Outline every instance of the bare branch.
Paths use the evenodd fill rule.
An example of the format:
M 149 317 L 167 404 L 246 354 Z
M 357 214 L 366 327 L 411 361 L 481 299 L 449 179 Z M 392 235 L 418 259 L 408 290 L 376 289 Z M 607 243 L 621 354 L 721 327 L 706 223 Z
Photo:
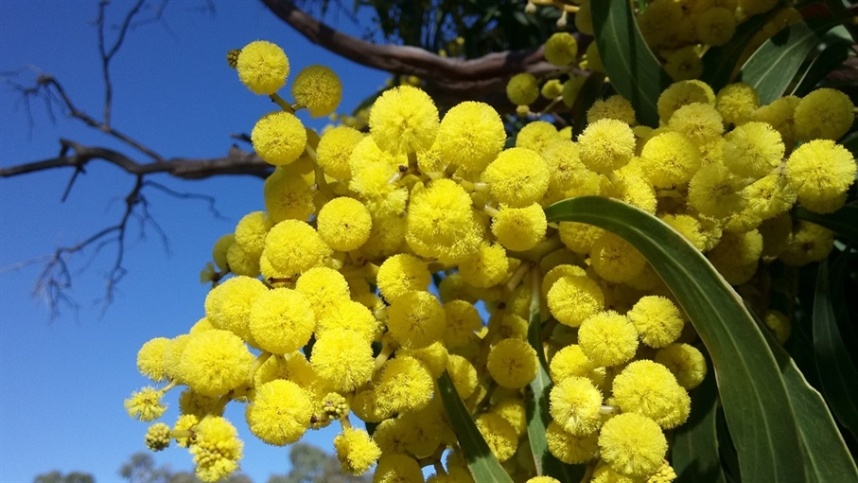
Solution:
M 446 58 L 417 47 L 392 45 L 379 45 L 340 32 L 312 17 L 295 6 L 294 2 L 287 0 L 262 0 L 265 5 L 278 17 L 312 42 L 336 54 L 363 65 L 397 74 L 418 76 L 429 83 L 432 91 L 444 93 L 453 98 L 469 98 L 489 96 L 498 92 L 499 87 L 503 87 L 510 76 L 523 71 L 538 75 L 546 75 L 556 71 L 556 67 L 545 61 L 541 47 L 529 50 L 490 53 L 475 59 Z
M 177 157 L 162 161 L 143 163 L 136 161 L 122 153 L 108 148 L 84 146 L 68 139 L 60 139 L 61 149 L 59 156 L 0 169 L 0 178 L 13 177 L 58 168 L 72 168 L 81 172 L 91 161 L 103 161 L 113 165 L 132 175 L 145 175 L 159 173 L 168 174 L 181 179 L 196 180 L 222 175 L 248 175 L 265 179 L 271 172 L 273 168 L 254 153 L 244 151 L 236 147 L 231 147 L 226 156 L 217 158 L 195 158 Z
M 139 12 L 146 0 L 138 0 L 127 14 L 124 19 L 119 30 L 117 37 L 112 46 L 107 47 L 105 41 L 105 28 L 106 24 L 105 13 L 109 0 L 101 0 L 99 3 L 99 12 L 96 21 L 98 29 L 98 43 L 102 64 L 102 75 L 105 86 L 104 117 L 103 123 L 105 127 L 110 127 L 112 98 L 112 84 L 109 71 L 111 61 L 114 56 L 122 45 L 124 41 L 132 20 Z

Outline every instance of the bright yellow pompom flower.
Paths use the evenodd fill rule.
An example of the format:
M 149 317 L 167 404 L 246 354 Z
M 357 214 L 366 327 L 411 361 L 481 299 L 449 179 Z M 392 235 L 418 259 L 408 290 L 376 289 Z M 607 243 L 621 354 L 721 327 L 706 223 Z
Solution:
M 687 136 L 677 132 L 667 131 L 654 136 L 647 141 L 642 150 L 640 156 L 642 172 L 656 188 L 669 188 L 687 183 L 700 166 L 700 158 L 698 149 Z
M 557 66 L 565 66 L 571 64 L 576 60 L 578 48 L 577 41 L 573 35 L 567 32 L 557 32 L 551 35 L 545 44 L 544 50 L 544 54 L 547 61 Z
M 406 240 L 410 248 L 418 255 L 430 258 L 437 258 L 451 262 L 458 262 L 474 254 L 479 248 L 482 238 L 473 212 L 471 199 L 467 192 L 455 181 L 447 179 L 439 179 L 434 181 L 425 189 L 413 193 L 408 206 Z
M 588 126 L 578 138 L 581 160 L 587 168 L 598 173 L 606 174 L 625 166 L 631 159 L 634 154 L 636 145 L 634 133 L 627 123 L 614 119 L 601 119 Z
M 381 450 L 365 430 L 352 428 L 344 428 L 342 433 L 336 436 L 333 443 L 339 460 L 341 463 L 343 471 L 356 475 L 362 474 L 369 470 L 376 462 L 381 455 Z
M 831 88 L 822 88 L 813 91 L 800 100 L 795 108 L 794 117 L 796 137 L 801 140 L 824 139 L 837 140 L 847 132 L 854 122 L 854 105 L 848 96 L 842 92 Z
M 296 161 L 304 151 L 307 141 L 307 134 L 302 122 L 297 117 L 290 113 L 279 111 L 268 114 L 259 119 L 251 132 L 251 140 L 255 151 L 264 161 L 276 166 L 286 165 Z
M 572 327 L 578 327 L 586 319 L 604 308 L 604 294 L 597 283 L 585 275 L 580 276 L 563 276 L 552 285 L 547 294 L 547 301 L 550 312 L 560 323 Z
M 661 349 L 657 352 L 654 361 L 663 365 L 671 371 L 680 385 L 687 390 L 693 389 L 701 383 L 707 374 L 707 367 L 705 359 L 700 350 L 688 344 L 682 343 L 673 343 Z M 768 312 L 766 314 L 765 321 L 769 321 Z M 776 332 L 775 333 L 777 338 L 781 341 Z
M 309 425 L 313 410 L 312 402 L 306 391 L 293 382 L 281 379 L 277 379 L 258 386 L 250 399 L 245 412 L 245 416 L 250 430 L 256 436 L 266 443 L 281 446 L 296 442 L 305 432 Z
M 648 360 L 639 360 L 631 363 L 613 380 L 613 394 L 615 403 L 625 412 L 634 412 L 650 418 L 663 428 L 668 429 L 673 428 L 685 422 L 690 412 L 690 399 L 685 389 L 680 386 L 668 368 L 658 363 Z
M 245 276 L 238 276 L 229 279 L 212 289 L 206 297 L 205 303 L 206 317 L 214 328 L 230 331 L 245 339 L 250 338 L 249 325 L 249 318 L 252 305 L 257 298 L 267 292 L 265 285 L 258 279 Z
M 491 229 L 500 244 L 511 251 L 525 251 L 535 247 L 541 241 L 545 238 L 547 227 L 547 220 L 543 209 L 537 202 L 526 207 L 518 208 L 502 207 L 493 219 Z
M 548 448 L 552 455 L 553 455 L 561 461 L 568 464 L 581 464 L 594 458 L 598 449 L 597 436 L 595 432 L 585 436 L 576 436 L 571 434 L 555 421 L 551 421 L 547 427 L 545 437 Z
M 509 99 L 512 103 L 518 106 L 523 105 L 530 105 L 538 99 L 539 95 L 539 91 L 538 82 L 533 74 L 527 73 L 519 73 L 512 77 L 508 82 L 506 88 L 506 92 Z
M 254 94 L 270 95 L 275 93 L 284 86 L 289 72 L 289 61 L 284 51 L 278 45 L 265 41 L 254 41 L 242 48 L 237 60 L 236 69 L 240 79 Z
M 322 239 L 332 248 L 339 251 L 351 251 L 357 249 L 366 242 L 369 237 L 372 225 L 372 220 L 369 212 L 365 205 L 356 199 L 348 197 L 340 197 L 327 202 L 318 213 L 317 220 L 317 226 L 318 232 Z
M 650 419 L 635 413 L 625 413 L 613 417 L 603 425 L 598 442 L 602 459 L 615 471 L 623 475 L 635 478 L 645 478 L 658 470 L 667 452 L 667 443 L 660 427 Z
M 645 296 L 640 298 L 626 315 L 634 325 L 640 335 L 641 341 L 650 347 L 661 348 L 675 341 L 679 336 L 684 325 L 684 320 L 680 311 L 669 299 L 661 296 Z
M 386 362 L 375 383 L 375 389 L 382 397 L 378 399 L 377 403 L 380 409 L 390 414 L 422 409 L 429 403 L 433 395 L 434 379 L 426 366 L 418 359 L 408 356 L 401 355 Z
M 238 468 L 238 463 L 243 454 L 243 443 L 238 437 L 237 429 L 226 419 L 222 417 L 209 416 L 202 419 L 193 429 L 195 438 L 189 449 L 196 465 L 195 474 L 201 480 L 208 483 L 212 483 L 223 479 Z
M 553 420 L 562 426 L 564 430 L 575 436 L 584 436 L 594 433 L 602 423 L 602 417 L 600 411 L 603 398 L 601 393 L 588 378 L 572 376 L 564 379 L 552 387 L 549 397 L 549 411 Z
M 137 355 L 137 367 L 141 374 L 147 377 L 154 382 L 158 382 L 167 378 L 164 356 L 171 343 L 170 339 L 162 337 L 158 337 L 150 340 L 143 344 Z
M 315 326 L 315 315 L 312 307 L 306 296 L 300 292 L 284 288 L 276 288 L 270 290 L 258 297 L 251 307 L 249 322 L 250 331 L 256 343 L 261 349 L 276 354 L 287 354 L 295 351 L 307 344 Z
M 830 213 L 841 207 L 845 201 L 846 192 L 855 179 L 856 171 L 856 162 L 851 153 L 845 148 L 829 139 L 811 141 L 800 146 L 791 154 L 786 164 L 786 177 L 791 188 L 797 193 L 799 202 L 811 211 L 822 213 Z
M 300 106 L 306 107 L 312 117 L 319 117 L 328 115 L 334 112 L 340 103 L 342 96 L 342 84 L 336 73 L 328 67 L 320 65 L 311 65 L 301 70 L 294 79 L 291 90 L 295 102 Z
M 247 376 L 253 357 L 245 345 L 243 340 L 234 334 L 224 330 L 210 330 L 191 336 L 182 354 L 179 370 L 188 387 L 195 392 L 208 396 L 220 396 L 224 394 L 246 382 Z
M 630 360 L 634 355 L 638 346 L 638 334 L 634 326 L 627 317 L 611 310 L 597 313 L 581 323 L 578 334 L 580 347 L 586 356 L 596 364 L 604 366 L 614 366 Z
M 323 132 L 316 151 L 318 164 L 326 174 L 336 179 L 345 181 L 351 178 L 351 169 L 349 163 L 349 159 L 354 148 L 364 138 L 364 134 L 356 129 L 346 126 L 338 126 Z
M 443 337 L 446 324 L 446 318 L 445 311 L 436 297 L 428 292 L 415 290 L 406 293 L 395 299 L 388 309 L 388 329 L 392 337 L 404 347 L 415 349 L 427 346 Z
M 540 200 L 547 190 L 550 176 L 546 162 L 539 154 L 532 150 L 526 148 L 514 147 L 503 151 L 497 157 L 486 169 L 483 174 L 482 180 L 490 185 L 492 196 L 499 202 L 515 208 L 525 207 Z
M 432 98 L 424 91 L 416 87 L 404 85 L 385 91 L 375 102 L 370 112 L 369 122 L 370 132 L 373 139 L 380 149 L 394 154 L 413 153 L 431 148 L 436 136 L 439 125 L 439 114 Z
M 504 339 L 491 348 L 486 365 L 488 372 L 500 386 L 512 389 L 519 389 L 530 383 L 536 375 L 538 367 L 537 355 L 533 348 L 524 340 L 518 339 Z
M 426 290 L 431 280 L 431 275 L 425 262 L 410 254 L 402 253 L 387 258 L 380 266 L 376 277 L 376 282 L 382 296 L 391 304 L 408 292 L 418 290 Z
M 439 157 L 444 161 L 458 165 L 463 172 L 472 176 L 478 176 L 503 148 L 506 136 L 502 120 L 496 110 L 491 105 L 481 102 L 467 101 L 456 105 L 446 112 L 440 124 L 437 138 L 435 142 Z
M 345 329 L 329 330 L 324 336 L 319 338 L 313 348 L 310 360 L 319 377 L 331 385 L 334 390 L 348 392 L 353 391 L 369 382 L 373 372 L 374 364 L 371 347 L 357 332 Z
M 284 220 L 273 227 L 267 235 L 263 255 L 275 270 L 288 277 L 295 279 L 302 273 L 316 266 L 322 266 L 331 255 L 331 250 L 312 226 L 302 221 L 294 220 Z
M 476 418 L 475 422 L 477 427 L 494 455 L 499 461 L 503 462 L 508 460 L 514 456 L 518 445 L 518 436 L 515 430 L 511 424 L 499 415 L 491 413 L 484 413 Z

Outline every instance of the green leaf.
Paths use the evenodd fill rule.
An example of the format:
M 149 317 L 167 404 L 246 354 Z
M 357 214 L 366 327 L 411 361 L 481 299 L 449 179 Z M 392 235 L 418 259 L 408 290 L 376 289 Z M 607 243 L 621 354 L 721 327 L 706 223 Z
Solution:
M 829 35 L 825 46 L 821 52 L 810 62 L 803 68 L 797 84 L 790 94 L 802 97 L 816 88 L 819 83 L 830 73 L 844 62 L 848 57 L 852 45 L 851 41 L 839 36 Z
M 549 394 L 552 384 L 548 371 L 548 365 L 545 358 L 542 340 L 542 325 L 540 319 L 540 291 L 539 278 L 532 273 L 531 277 L 532 287 L 528 334 L 528 341 L 537 353 L 539 363 L 537 376 L 529 385 L 530 393 L 526 399 L 527 430 L 529 443 L 538 475 L 550 476 L 564 482 L 575 482 L 580 481 L 584 473 L 584 467 L 580 465 L 574 466 L 565 464 L 556 458 L 549 452 L 545 436 L 550 419 L 548 401 Z
M 708 374 L 700 386 L 691 391 L 691 413 L 688 421 L 675 430 L 672 446 L 672 459 L 671 463 L 677 475 L 676 483 L 705 481 L 715 483 L 726 483 L 719 454 L 718 437 L 716 429 L 717 409 L 717 389 L 714 374 Z
M 596 72 L 591 72 L 588 76 L 583 85 L 580 89 L 571 109 L 573 121 L 573 131 L 576 137 L 586 128 L 587 122 L 586 113 L 599 97 L 605 82 L 605 78 L 604 74 Z
M 858 373 L 849 355 L 838 328 L 833 305 L 827 261 L 823 261 L 820 265 L 817 280 L 813 308 L 813 344 L 819 379 L 828 404 L 841 423 L 851 431 L 853 435 L 858 435 Z
M 670 84 L 670 80 L 657 59 L 644 40 L 637 25 L 629 0 L 602 0 L 591 2 L 593 27 L 601 59 L 611 83 L 618 92 L 630 101 L 635 110 L 638 121 L 652 127 L 657 127 L 659 121 L 656 103 L 661 92 Z
M 449 374 L 445 371 L 437 380 L 439 391 L 450 423 L 456 435 L 465 457 L 471 474 L 475 481 L 482 482 L 512 483 L 512 480 L 495 457 L 476 426 L 469 412 L 456 391 Z
M 679 234 L 656 217 L 619 201 L 600 197 L 580 197 L 559 202 L 545 209 L 547 217 L 550 222 L 572 221 L 592 224 L 617 234 L 640 251 L 671 290 L 699 334 L 711 357 L 725 414 L 738 454 L 742 479 L 751 482 L 806 482 L 806 466 L 795 415 L 790 405 L 783 377 L 763 334 L 739 297 L 703 255 Z
M 741 81 L 751 86 L 757 91 L 761 104 L 765 105 L 783 96 L 808 54 L 819 45 L 824 34 L 836 24 L 830 21 L 823 22 L 798 22 L 782 30 L 764 43 L 743 65 L 740 73 Z
M 813 212 L 801 207 L 795 208 L 794 215 L 799 219 L 811 222 L 832 230 L 835 234 L 841 236 L 854 246 L 858 247 L 858 223 L 854 222 L 858 219 L 858 204 L 854 203 L 849 203 L 833 213 L 827 214 L 821 214 Z
M 703 68 L 701 79 L 707 83 L 717 92 L 729 83 L 737 62 L 748 47 L 750 39 L 767 23 L 774 13 L 770 15 L 757 15 L 739 25 L 730 41 L 721 46 L 709 48 L 702 58 Z
M 838 430 L 824 399 L 807 381 L 802 373 L 783 348 L 771 336 L 767 339 L 782 368 L 791 406 L 795 413 L 804 450 L 804 458 L 807 462 L 810 480 L 817 483 L 840 482 L 858 482 L 858 470 L 842 436 Z

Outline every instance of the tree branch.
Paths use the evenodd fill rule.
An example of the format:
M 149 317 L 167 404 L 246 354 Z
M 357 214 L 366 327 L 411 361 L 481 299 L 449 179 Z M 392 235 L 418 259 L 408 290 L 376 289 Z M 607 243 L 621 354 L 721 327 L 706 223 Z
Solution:
M 476 59 L 464 59 L 444 57 L 417 47 L 393 45 L 379 45 L 340 32 L 314 18 L 298 8 L 290 0 L 261 0 L 265 5 L 278 17 L 310 41 L 336 54 L 362 65 L 396 74 L 417 76 L 428 83 L 430 91 L 442 93 L 451 98 L 461 99 L 490 96 L 503 87 L 510 76 L 522 72 L 528 72 L 538 76 L 556 72 L 557 68 L 546 61 L 541 48 L 527 50 L 490 53 Z M 507 107 L 515 108 L 506 100 Z
M 141 176 L 158 173 L 168 174 L 181 179 L 198 180 L 220 175 L 248 175 L 264 179 L 271 173 L 272 167 L 254 153 L 244 151 L 236 147 L 231 148 L 226 156 L 217 158 L 195 158 L 177 157 L 162 161 L 143 163 L 134 160 L 122 153 L 105 147 L 90 147 L 65 139 L 60 139 L 61 149 L 59 156 L 0 169 L 0 178 L 9 178 L 36 172 L 59 168 L 73 168 L 77 171 L 82 171 L 91 161 L 103 161 L 118 167 L 129 174 Z

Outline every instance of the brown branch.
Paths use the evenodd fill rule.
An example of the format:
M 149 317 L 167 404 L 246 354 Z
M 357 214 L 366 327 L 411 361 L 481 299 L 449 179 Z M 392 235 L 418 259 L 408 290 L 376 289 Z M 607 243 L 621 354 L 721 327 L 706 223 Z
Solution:
M 61 151 L 59 156 L 0 169 L 0 178 L 8 178 L 58 168 L 74 168 L 76 172 L 81 171 L 92 161 L 103 161 L 118 167 L 129 174 L 141 176 L 158 173 L 168 174 L 181 179 L 198 180 L 220 175 L 248 175 L 265 179 L 273 169 L 254 153 L 244 151 L 236 147 L 231 148 L 226 156 L 217 158 L 194 158 L 178 157 L 162 161 L 143 163 L 136 161 L 122 153 L 108 148 L 84 146 L 70 140 L 60 139 Z
M 431 84 L 431 90 L 444 92 L 449 95 L 472 99 L 476 96 L 482 96 L 496 92 L 499 86 L 503 86 L 508 78 L 516 73 L 527 72 L 537 75 L 546 75 L 556 71 L 556 67 L 545 61 L 541 47 L 528 50 L 490 53 L 475 59 L 446 58 L 417 47 L 394 45 L 380 45 L 345 34 L 321 22 L 299 9 L 290 0 L 262 0 L 265 5 L 278 17 L 312 42 L 332 52 L 362 65 L 397 74 L 417 76 Z

